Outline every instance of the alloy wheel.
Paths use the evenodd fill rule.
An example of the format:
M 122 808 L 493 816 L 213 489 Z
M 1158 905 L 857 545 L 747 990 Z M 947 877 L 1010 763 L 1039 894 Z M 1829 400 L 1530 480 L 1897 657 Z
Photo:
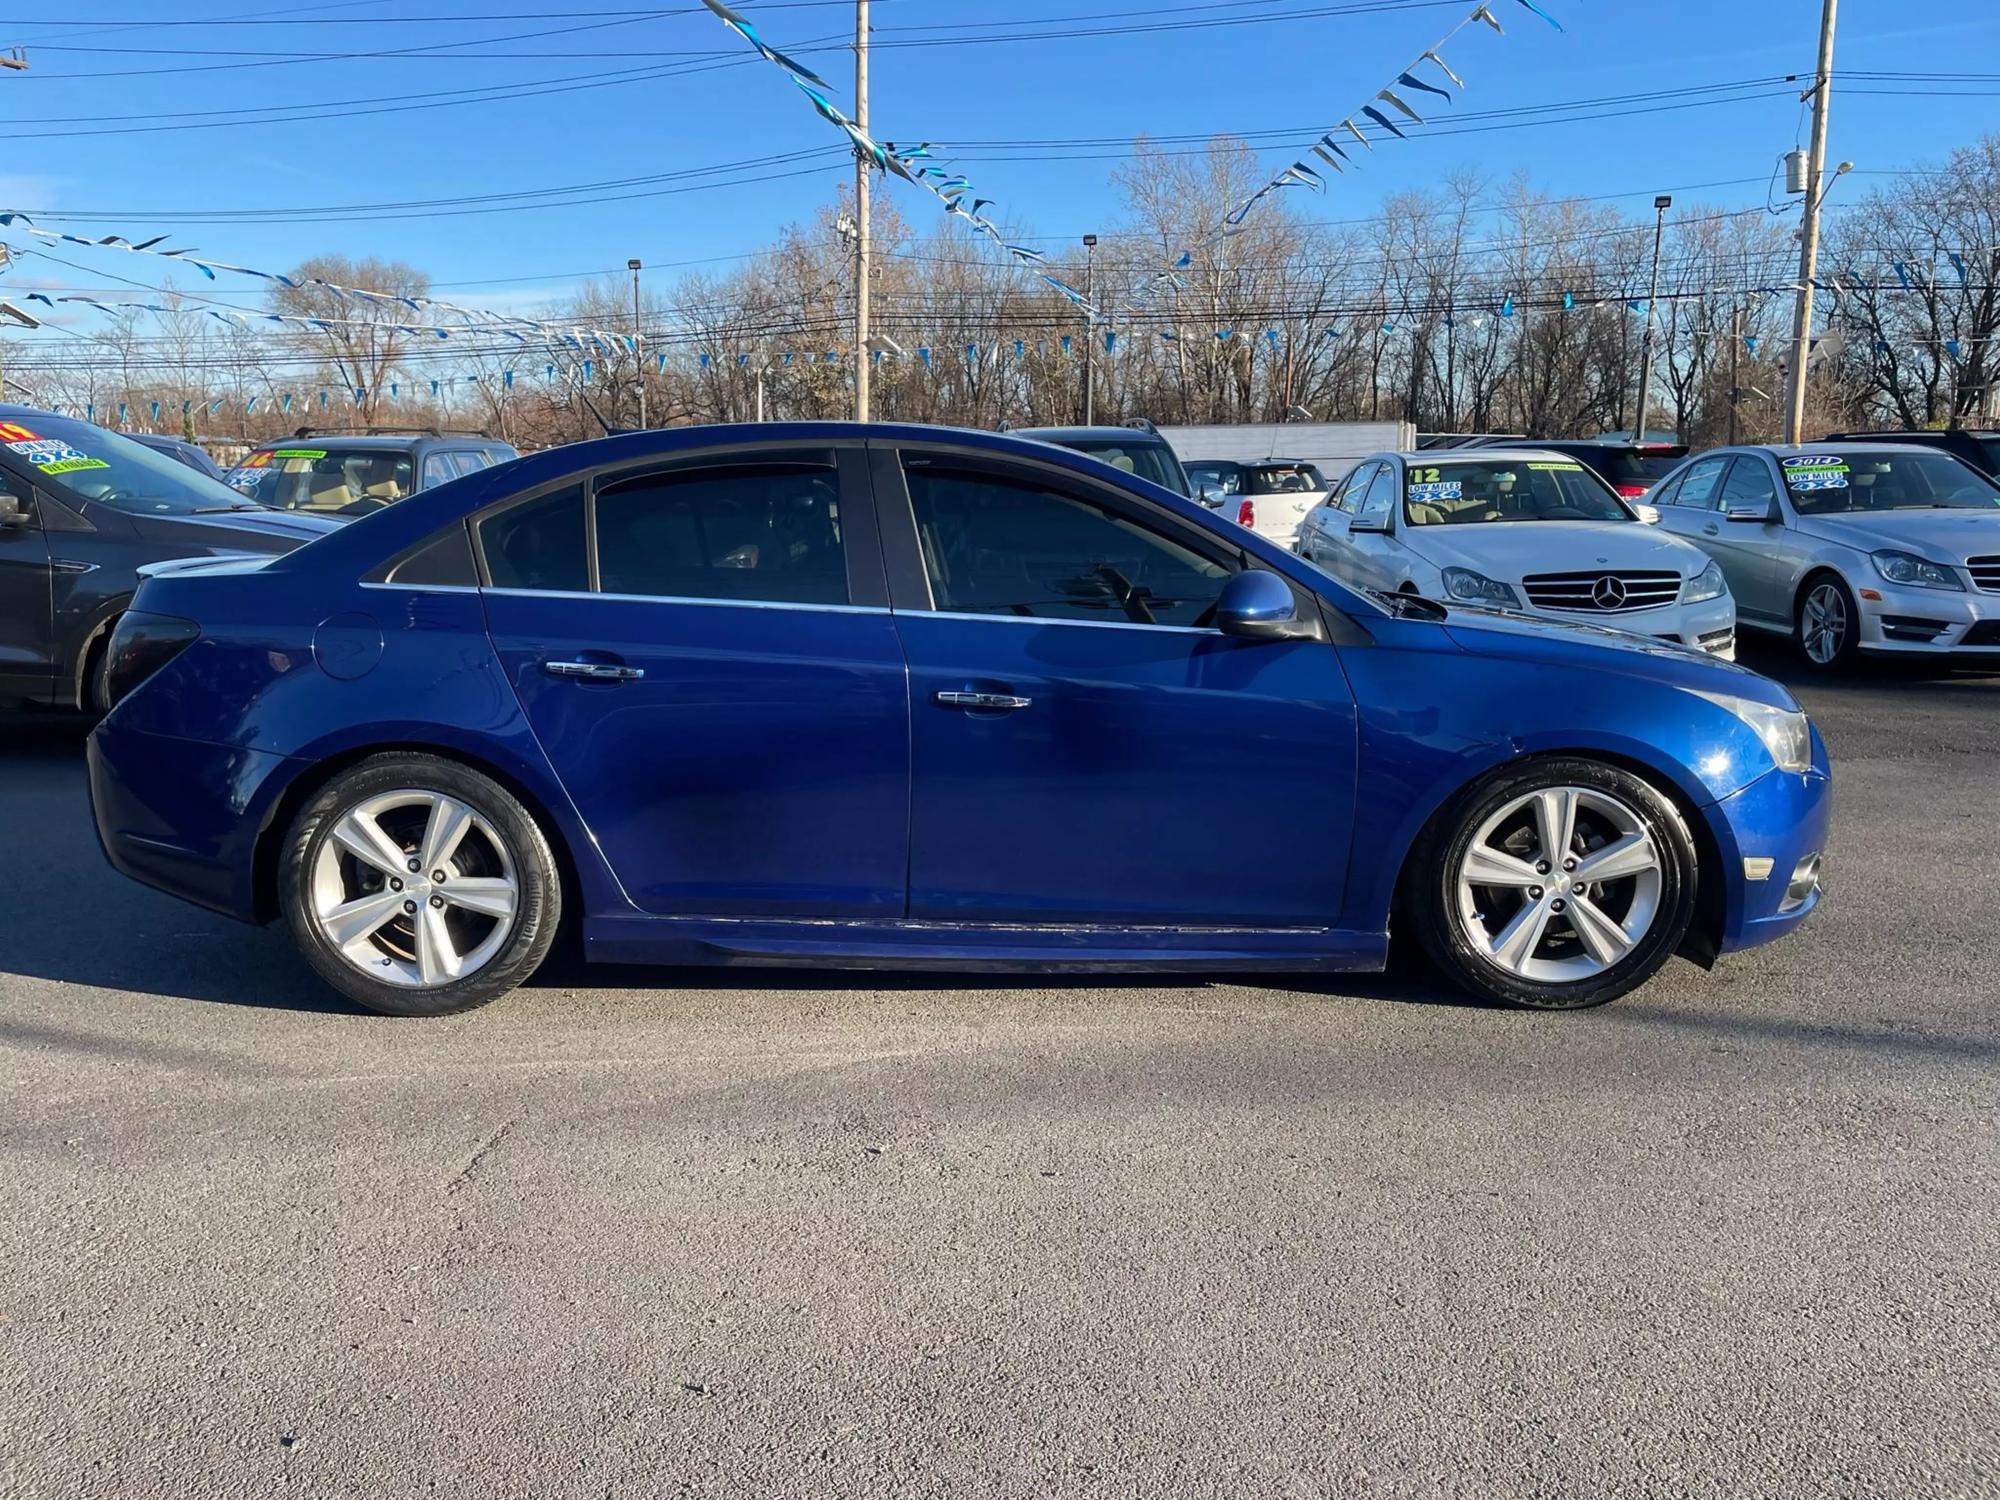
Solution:
M 484 967 L 507 944 L 522 897 L 513 856 L 493 823 L 465 802 L 439 792 L 410 788 L 375 794 L 346 809 L 333 823 L 314 860 L 310 897 L 313 918 L 328 945 L 358 971 L 379 982 L 413 988 L 436 988 L 466 978 Z
M 1481 824 L 1466 847 L 1454 877 L 1458 921 L 1474 951 L 1505 972 L 1536 983 L 1571 983 L 1596 978 L 1631 954 L 1651 928 L 1661 909 L 1662 857 L 1647 819 L 1620 798 L 1597 788 L 1570 785 L 1538 789 L 1508 801 Z
M 1834 662 L 1845 644 L 1849 625 L 1847 605 L 1838 586 L 1830 582 L 1821 582 L 1808 593 L 1802 610 L 1801 623 L 1801 646 L 1808 658 L 1817 665 L 1826 666 Z

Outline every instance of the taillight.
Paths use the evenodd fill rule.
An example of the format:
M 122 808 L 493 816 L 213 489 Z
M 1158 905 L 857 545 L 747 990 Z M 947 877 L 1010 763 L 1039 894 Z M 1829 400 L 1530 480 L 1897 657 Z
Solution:
M 118 619 L 108 644 L 105 683 L 106 707 L 115 704 L 175 658 L 201 635 L 197 623 L 180 618 L 129 610 Z
M 1622 498 L 1633 499 L 1641 497 L 1648 492 L 1650 486 L 1637 484 L 1621 483 L 1616 486 L 1616 491 Z
M 1255 516 L 1254 502 L 1247 498 L 1243 498 L 1240 502 L 1236 518 L 1237 523 L 1247 528 L 1254 528 Z

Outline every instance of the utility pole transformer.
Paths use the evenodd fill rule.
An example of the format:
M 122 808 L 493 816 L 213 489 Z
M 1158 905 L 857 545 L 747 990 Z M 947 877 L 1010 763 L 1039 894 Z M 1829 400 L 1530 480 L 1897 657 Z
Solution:
M 871 161 L 856 153 L 856 214 L 857 226 L 855 284 L 854 383 L 856 420 L 865 422 L 871 419 L 871 384 L 870 309 L 872 257 Z M 855 63 L 856 127 L 866 136 L 869 123 L 868 86 L 869 0 L 856 0 Z
M 1802 441 L 1813 306 L 1813 279 L 1816 275 L 1822 190 L 1826 152 L 1827 123 L 1833 59 L 1837 0 L 1824 0 L 1814 85 L 1812 90 L 1813 118 L 1806 177 L 1799 274 L 1783 438 L 1792 445 Z

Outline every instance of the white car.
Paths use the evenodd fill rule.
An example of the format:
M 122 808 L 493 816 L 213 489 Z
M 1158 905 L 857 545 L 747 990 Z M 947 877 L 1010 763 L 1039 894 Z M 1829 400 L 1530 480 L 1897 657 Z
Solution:
M 1255 461 L 1191 460 L 1183 465 L 1200 502 L 1284 548 L 1294 549 L 1304 517 L 1327 498 L 1331 488 L 1313 463 L 1274 458 Z
M 1664 526 L 1715 557 L 1732 587 L 1744 627 L 1790 635 L 1808 662 L 1823 669 L 1847 666 L 1861 653 L 1932 655 L 1987 665 L 2000 663 L 2000 487 L 1951 454 L 1909 446 L 1840 440 L 1818 445 L 1718 449 L 1682 464 L 1647 497 L 1658 503 Z
M 1558 453 L 1524 448 L 1377 454 L 1361 462 L 1334 496 L 1306 516 L 1295 551 L 1352 585 L 1619 629 L 1692 646 L 1725 659 L 1734 658 L 1736 606 L 1721 568 L 1701 550 L 1651 524 L 1582 463 Z

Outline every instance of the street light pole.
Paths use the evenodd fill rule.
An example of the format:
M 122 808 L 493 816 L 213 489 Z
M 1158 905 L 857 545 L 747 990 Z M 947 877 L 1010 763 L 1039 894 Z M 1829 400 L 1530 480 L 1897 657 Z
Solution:
M 1665 213 L 1672 201 L 1668 194 L 1655 197 L 1656 225 L 1650 290 L 1642 336 L 1638 379 L 1637 402 L 1633 439 L 1636 445 L 1645 442 L 1645 421 L 1651 375 L 1654 310 L 1659 288 L 1660 265 Z
M 1733 446 L 1738 442 L 1740 389 L 1739 374 L 1739 358 L 1742 345 L 1742 310 L 1740 304 L 1732 309 L 1728 402 L 1728 445 Z
M 1085 322 L 1085 347 L 1083 353 L 1082 393 L 1083 397 L 1083 425 L 1092 425 L 1094 413 L 1094 252 L 1099 237 L 1093 233 L 1084 235 L 1081 240 L 1086 251 Z
M 856 197 L 855 344 L 854 350 L 855 420 L 865 422 L 871 419 L 870 305 L 871 289 L 871 168 L 868 158 L 856 153 Z M 869 0 L 856 0 L 855 63 L 856 126 L 865 137 L 868 130 L 868 58 Z
M 1828 112 L 1834 44 L 1837 0 L 1823 0 L 1821 27 L 1812 98 L 1813 116 L 1802 223 L 1799 281 L 1795 305 L 1793 346 L 1788 374 L 1788 395 L 1783 440 L 1790 445 L 1802 441 L 1813 304 L 1813 279 L 1816 274 L 1820 220 L 1820 203 L 1825 162 Z
M 639 399 L 639 425 L 642 430 L 649 426 L 644 361 L 640 282 L 641 260 L 632 257 L 627 263 L 632 279 L 632 307 L 635 368 Z

